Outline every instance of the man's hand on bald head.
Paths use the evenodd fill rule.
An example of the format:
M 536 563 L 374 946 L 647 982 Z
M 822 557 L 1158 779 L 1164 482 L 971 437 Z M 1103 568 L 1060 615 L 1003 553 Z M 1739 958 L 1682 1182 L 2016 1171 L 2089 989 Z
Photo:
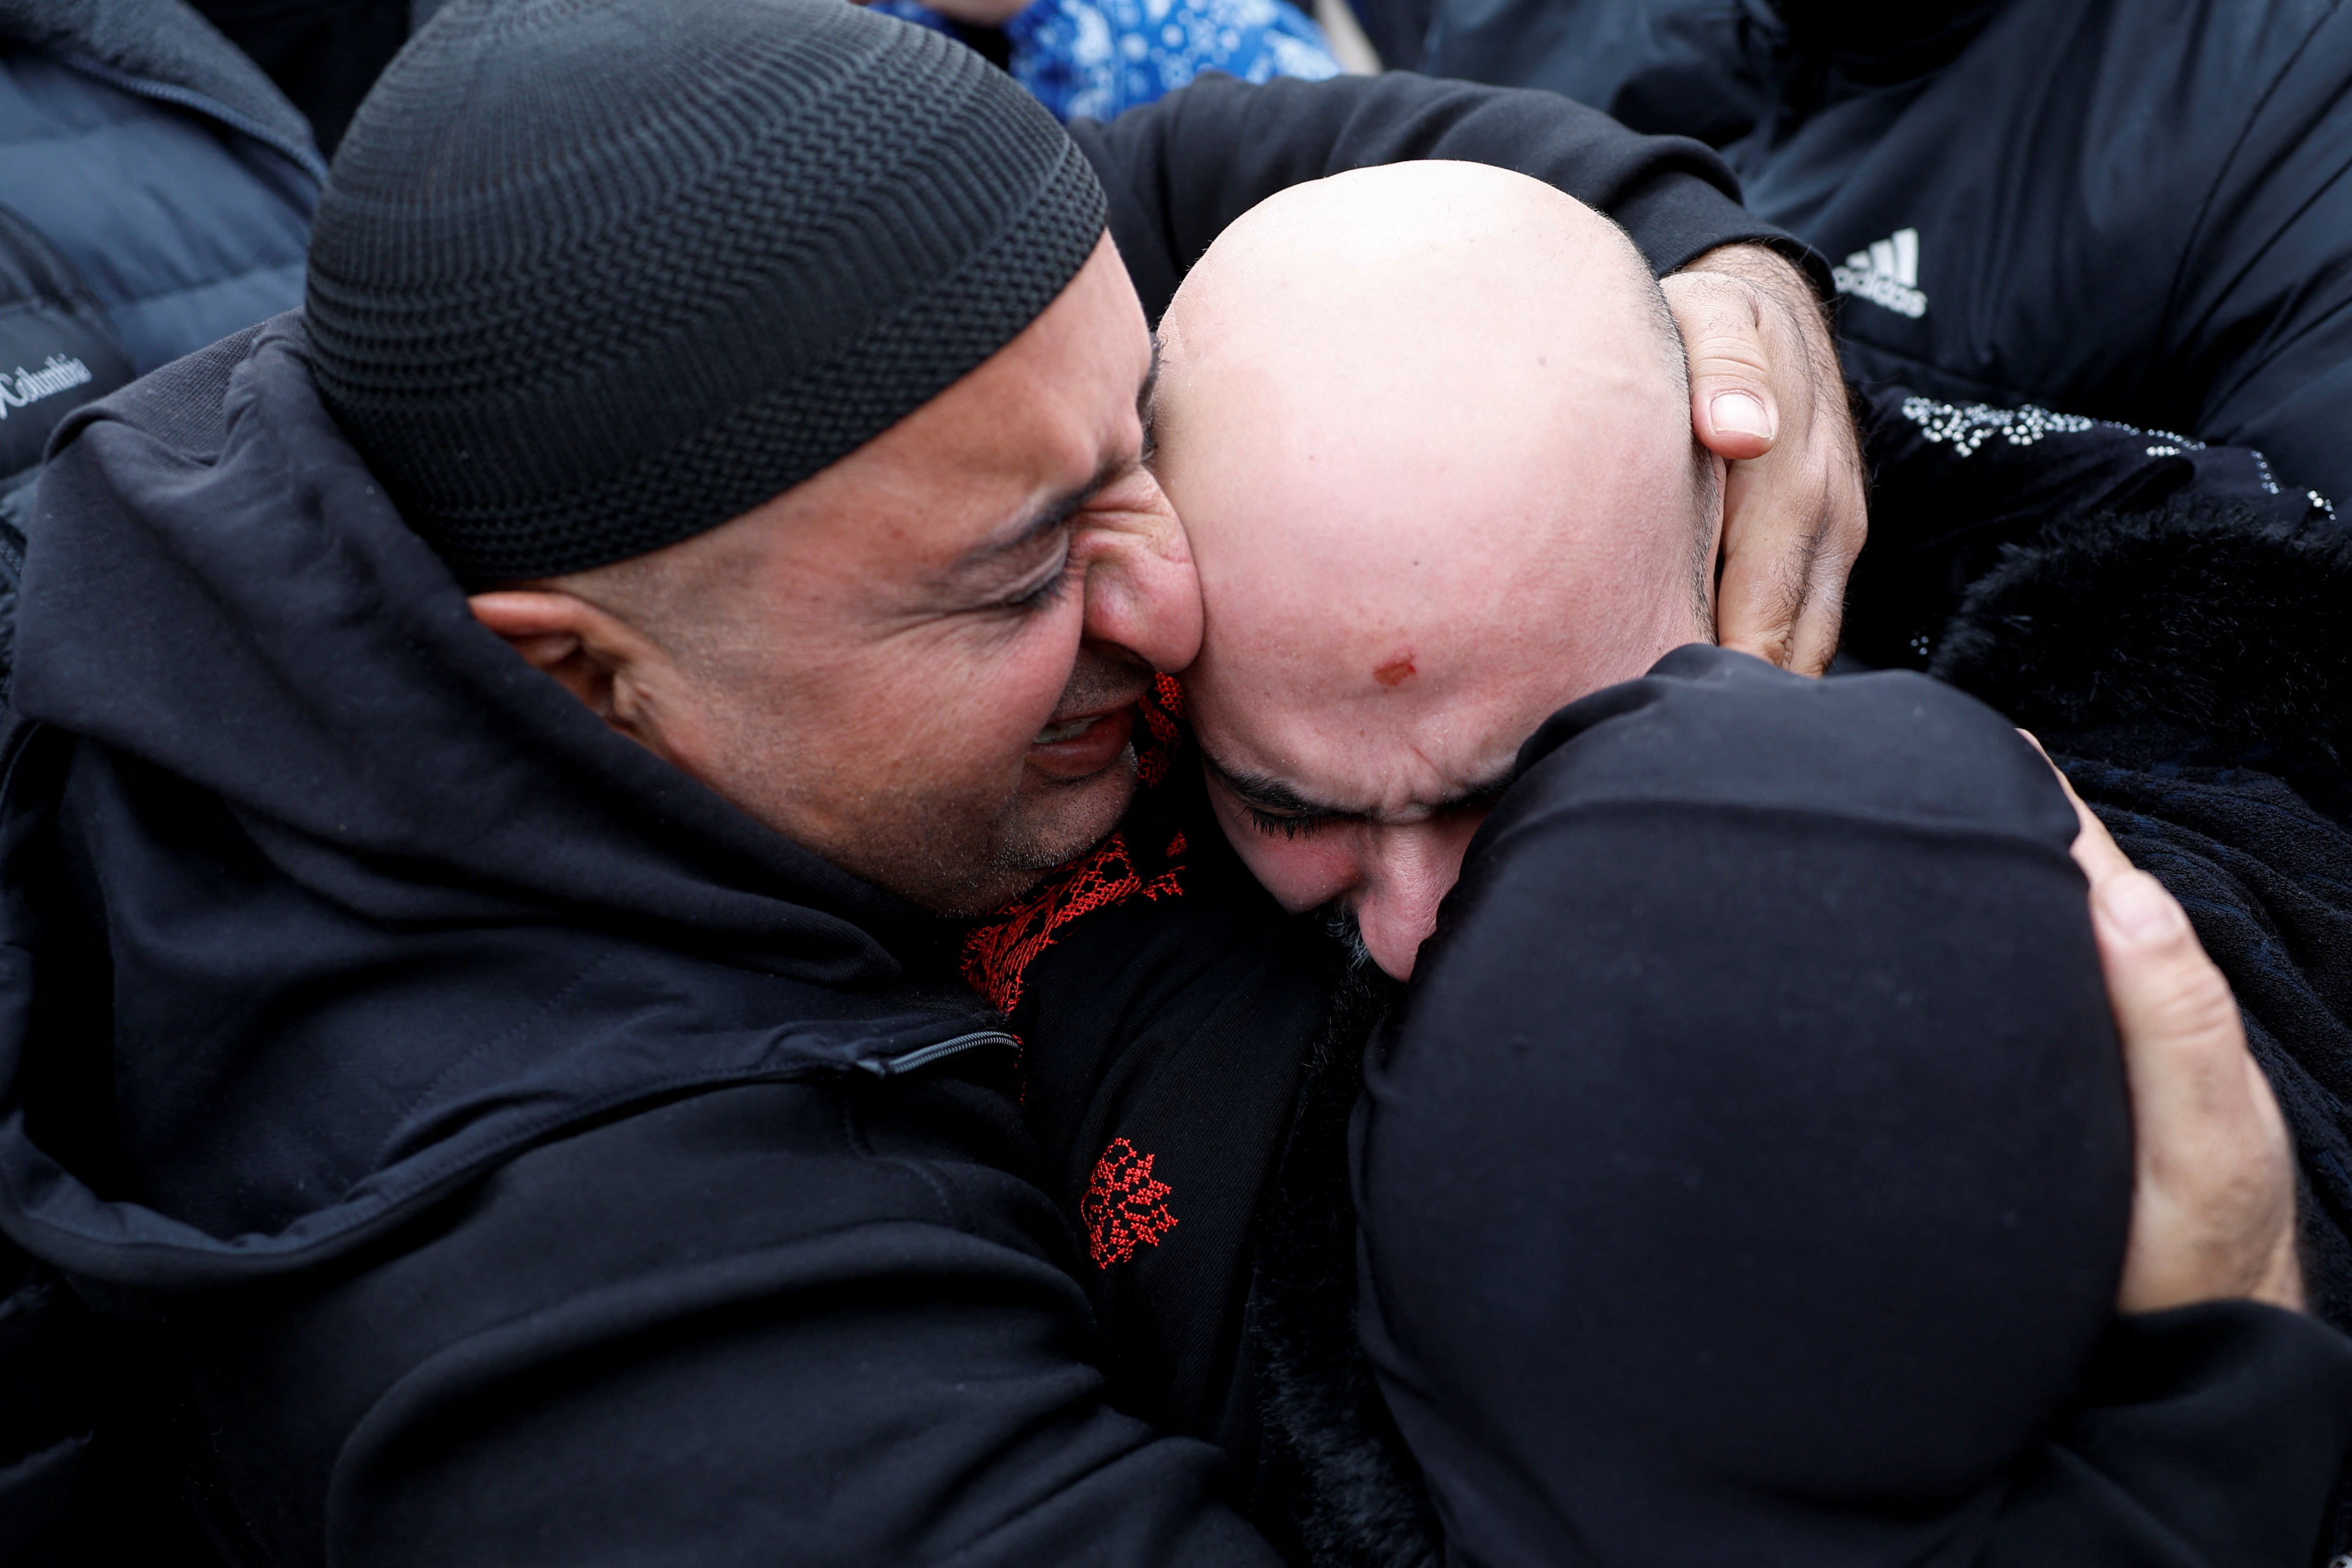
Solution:
M 1391 973 L 1408 967 L 1483 800 L 1541 719 L 1581 693 L 1638 674 L 1671 646 L 1706 637 L 1718 469 L 1693 444 L 1680 340 L 1640 254 L 1608 220 L 1536 180 L 1480 165 L 1423 162 L 1353 172 L 1286 191 L 1230 227 L 1191 274 L 1163 322 L 1155 465 L 1191 536 L 1207 615 L 1202 656 L 1185 678 L 1229 830 L 1263 880 L 1293 908 L 1339 899 L 1358 911 L 1367 942 Z

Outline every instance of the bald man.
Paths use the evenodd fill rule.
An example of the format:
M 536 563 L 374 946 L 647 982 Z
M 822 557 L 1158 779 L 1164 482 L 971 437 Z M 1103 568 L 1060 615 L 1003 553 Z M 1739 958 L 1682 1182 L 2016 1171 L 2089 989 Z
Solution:
M 1431 164 L 1339 175 L 1273 199 L 1225 231 L 1162 319 L 1154 467 L 1185 521 L 1203 589 L 1204 647 L 1182 683 L 1210 814 L 1281 909 L 1350 916 L 1366 956 L 1412 987 L 1367 1057 L 1341 1185 L 1316 1181 L 1358 1096 L 1345 1019 L 1313 1050 L 1295 1113 L 1277 1040 L 1323 1002 L 1280 924 L 1251 909 L 1190 831 L 1184 771 L 995 952 L 1053 953 L 1004 998 L 1029 1039 L 1029 1119 L 1068 1172 L 1102 1278 L 1096 1291 L 1128 1397 L 1242 1454 L 1254 1513 L 1307 1560 L 1355 1561 L 1418 1532 L 1462 1563 L 1775 1562 L 1841 1565 L 2121 1561 L 2301 1563 L 2347 1440 L 2352 1346 L 2301 1315 L 2290 1176 L 2275 1105 L 2229 1028 L 2199 1043 L 2248 1149 L 2224 1260 L 2184 1275 L 2160 1189 L 2136 1176 L 2126 1087 L 2102 967 L 2151 928 L 2085 907 L 2074 813 L 2048 766 L 1990 709 L 1912 674 L 1811 683 L 1707 645 L 1721 471 L 1687 436 L 1682 350 L 1639 257 L 1605 220 L 1528 180 L 1490 168 Z M 2190 984 L 2228 998 L 2160 888 L 2111 863 L 2101 884 L 2148 894 Z M 1220 1412 L 1171 1406 L 1223 1357 L 1240 1390 Z M 1360 1334 L 1370 1380 L 1331 1358 L 1333 1327 Z M 2152 1045 L 2145 1028 L 2127 1041 L 2145 1111 Z M 2179 1129 L 2143 1122 L 2144 1174 Z M 2225 1463 L 2251 1445 L 2271 1462 L 2255 1482 Z
M 1713 640 L 1712 570 L 1721 515 L 1721 463 L 1688 437 L 1684 345 L 1641 256 L 1613 224 L 1509 171 L 1435 162 L 1339 175 L 1267 201 L 1226 231 L 1192 274 L 1162 322 L 1156 467 L 1192 537 L 1207 615 L 1202 653 L 1183 680 L 1220 821 L 1253 873 L 1290 910 L 1337 905 L 1384 971 L 1405 978 L 1484 809 L 1510 778 L 1517 748 L 1550 712 L 1584 693 L 1639 675 L 1672 647 Z

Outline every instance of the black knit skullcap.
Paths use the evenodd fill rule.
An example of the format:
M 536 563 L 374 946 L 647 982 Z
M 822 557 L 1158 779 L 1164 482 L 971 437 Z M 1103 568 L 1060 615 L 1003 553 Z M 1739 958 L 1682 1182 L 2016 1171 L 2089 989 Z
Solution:
M 1052 301 L 1087 258 L 1103 232 L 1105 198 L 1085 159 L 1041 106 L 961 44 L 835 0 L 456 0 L 391 65 L 348 129 L 318 212 L 310 257 L 307 319 L 316 376 L 326 403 L 412 524 L 469 585 L 554 574 L 626 559 L 699 533 L 765 502 L 877 435 L 1004 346 Z

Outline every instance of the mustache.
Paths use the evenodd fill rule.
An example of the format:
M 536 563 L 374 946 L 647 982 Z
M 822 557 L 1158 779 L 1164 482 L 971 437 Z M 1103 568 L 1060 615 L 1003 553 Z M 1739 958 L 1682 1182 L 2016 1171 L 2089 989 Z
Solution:
M 1342 947 L 1350 975 L 1375 968 L 1375 962 L 1362 936 L 1357 915 L 1353 910 L 1335 903 L 1325 907 L 1322 914 L 1324 930 Z
M 1095 649 L 1082 649 L 1053 712 L 1059 714 L 1083 713 L 1139 698 L 1149 689 L 1154 673 L 1150 666 L 1129 656 L 1116 657 Z

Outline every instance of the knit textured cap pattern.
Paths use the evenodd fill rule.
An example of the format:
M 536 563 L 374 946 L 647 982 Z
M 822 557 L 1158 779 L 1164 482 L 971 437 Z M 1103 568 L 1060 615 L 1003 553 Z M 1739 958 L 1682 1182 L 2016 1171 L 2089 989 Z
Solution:
M 1086 262 L 1104 231 L 1105 200 L 1090 167 L 1051 117 L 1006 77 L 956 42 L 835 0 L 455 0 L 419 33 L 372 90 L 340 146 L 313 229 L 305 316 L 320 395 L 408 520 L 468 586 L 551 575 L 630 558 L 708 530 L 767 501 L 876 437 L 993 354 L 1042 312 Z

